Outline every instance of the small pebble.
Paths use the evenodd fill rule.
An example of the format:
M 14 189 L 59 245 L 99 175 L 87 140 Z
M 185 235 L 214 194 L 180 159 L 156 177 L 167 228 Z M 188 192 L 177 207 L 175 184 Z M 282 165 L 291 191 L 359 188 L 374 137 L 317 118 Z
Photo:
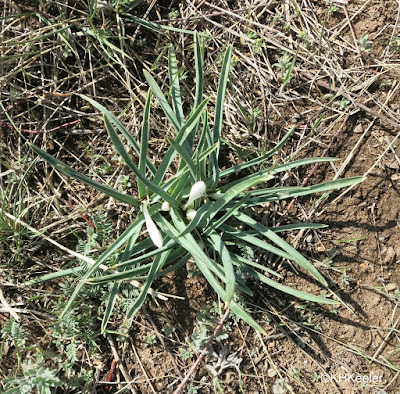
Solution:
M 390 283 L 386 285 L 386 287 L 387 291 L 393 291 L 397 289 L 397 284 L 395 283 Z

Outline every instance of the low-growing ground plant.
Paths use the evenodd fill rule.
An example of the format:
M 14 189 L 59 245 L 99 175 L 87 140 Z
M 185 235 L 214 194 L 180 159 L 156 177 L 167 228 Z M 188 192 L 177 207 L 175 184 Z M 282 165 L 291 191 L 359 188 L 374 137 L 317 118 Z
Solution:
M 285 293 L 308 301 L 332 304 L 338 302 L 327 296 L 328 283 L 313 264 L 282 238 L 279 233 L 301 229 L 317 229 L 325 226 L 320 224 L 304 223 L 268 227 L 260 222 L 251 207 L 283 199 L 342 188 L 362 181 L 361 176 L 323 183 L 308 187 L 268 187 L 268 182 L 284 175 L 287 171 L 303 165 L 334 161 L 334 158 L 308 158 L 280 164 L 271 162 L 272 156 L 281 149 L 293 132 L 293 127 L 273 149 L 259 157 L 229 168 L 220 168 L 221 139 L 225 93 L 231 65 L 231 46 L 224 54 L 217 94 L 217 98 L 211 124 L 207 107 L 208 99 L 203 97 L 203 55 L 199 35 L 194 35 L 196 86 L 193 108 L 186 116 L 182 102 L 178 68 L 174 48 L 169 48 L 169 72 L 171 105 L 154 78 L 147 70 L 142 71 L 150 87 L 145 106 L 139 143 L 118 119 L 102 105 L 86 95 L 80 95 L 103 115 L 105 125 L 115 149 L 133 173 L 137 181 L 138 197 L 132 196 L 91 179 L 63 163 L 33 144 L 31 148 L 57 170 L 90 186 L 125 204 L 136 207 L 139 211 L 135 220 L 115 242 L 109 247 L 85 269 L 62 271 L 28 282 L 30 284 L 80 272 L 79 280 L 60 317 L 68 316 L 84 286 L 107 284 L 109 290 L 101 328 L 105 331 L 124 281 L 132 282 L 141 290 L 126 312 L 127 321 L 134 317 L 150 294 L 156 294 L 151 287 L 155 279 L 183 266 L 192 259 L 209 284 L 232 312 L 263 334 L 264 328 L 244 309 L 239 296 L 253 294 L 243 278 L 251 277 Z M 243 245 L 259 248 L 295 263 L 320 284 L 324 294 L 316 295 L 296 290 L 279 282 L 280 275 L 269 268 L 242 255 Z M 155 165 L 148 157 L 149 124 L 153 95 L 174 129 L 175 135 L 168 138 L 170 145 L 159 165 Z M 138 154 L 138 165 L 134 162 L 127 150 L 126 144 Z M 145 239 L 138 239 L 145 229 L 148 235 Z

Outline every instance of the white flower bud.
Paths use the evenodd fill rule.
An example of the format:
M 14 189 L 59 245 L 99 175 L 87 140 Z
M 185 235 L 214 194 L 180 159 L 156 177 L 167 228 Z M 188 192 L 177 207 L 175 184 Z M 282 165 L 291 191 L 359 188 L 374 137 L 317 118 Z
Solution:
M 218 200 L 223 197 L 223 193 L 219 192 L 217 192 L 209 194 L 209 197 L 215 200 Z
M 147 206 L 145 203 L 143 206 L 143 213 L 145 218 L 146 228 L 151 239 L 155 245 L 160 249 L 163 245 L 163 239 L 161 234 L 159 230 L 148 212 Z
M 207 188 L 206 184 L 202 181 L 199 181 L 194 184 L 193 185 L 190 191 L 189 198 L 187 202 L 184 207 L 184 209 L 185 209 L 191 205 L 195 200 L 201 197 L 205 194 Z
M 162 211 L 166 212 L 170 211 L 170 204 L 166 201 L 165 200 L 162 204 L 161 209 Z
M 191 221 L 192 220 L 193 220 L 197 212 L 197 211 L 191 208 L 189 208 L 186 212 L 186 218 Z

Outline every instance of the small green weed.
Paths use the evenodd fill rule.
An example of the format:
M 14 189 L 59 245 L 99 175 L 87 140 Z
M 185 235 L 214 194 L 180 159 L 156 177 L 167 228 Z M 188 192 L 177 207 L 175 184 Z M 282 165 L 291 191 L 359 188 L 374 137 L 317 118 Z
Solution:
M 4 394 L 30 394 L 37 391 L 38 394 L 52 394 L 52 388 L 59 387 L 63 383 L 56 375 L 57 372 L 51 369 L 43 367 L 40 363 L 37 363 L 33 360 L 29 360 L 23 364 L 23 375 L 21 376 L 5 378 L 4 382 L 6 390 L 5 390 Z

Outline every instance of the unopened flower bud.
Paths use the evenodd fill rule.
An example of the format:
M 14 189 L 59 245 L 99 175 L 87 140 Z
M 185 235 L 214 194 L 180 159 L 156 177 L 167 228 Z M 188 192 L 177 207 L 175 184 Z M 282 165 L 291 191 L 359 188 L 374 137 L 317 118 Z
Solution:
M 197 212 L 197 211 L 191 208 L 189 208 L 186 212 L 186 218 L 191 221 L 192 220 L 193 220 Z
M 217 192 L 209 194 L 209 197 L 213 199 L 214 200 L 218 200 L 223 197 L 223 193 L 219 192 Z
M 184 207 L 184 209 L 185 209 L 191 205 L 195 200 L 201 197 L 205 194 L 207 188 L 206 184 L 202 181 L 199 181 L 194 184 L 193 185 L 190 191 L 189 198 L 187 202 Z
M 161 248 L 163 245 L 163 239 L 161 233 L 152 219 L 148 211 L 147 206 L 145 203 L 143 206 L 143 213 L 145 218 L 146 228 L 150 237 L 156 247 Z
M 161 209 L 162 211 L 166 212 L 170 211 L 170 204 L 166 201 L 165 200 L 162 204 Z

